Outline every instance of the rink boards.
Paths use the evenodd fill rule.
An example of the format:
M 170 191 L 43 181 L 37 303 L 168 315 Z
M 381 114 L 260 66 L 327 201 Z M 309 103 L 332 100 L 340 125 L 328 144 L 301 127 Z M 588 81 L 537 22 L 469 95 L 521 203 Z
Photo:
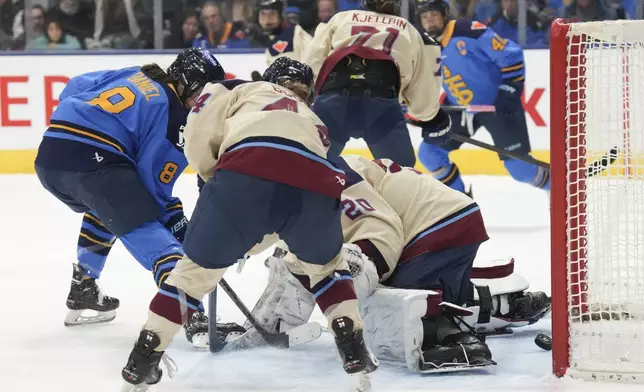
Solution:
M 119 68 L 154 62 L 166 68 L 176 55 L 166 52 L 95 53 L 83 52 L 78 54 L 56 54 L 26 55 L 20 54 L 0 55 L 0 173 L 33 173 L 33 164 L 37 147 L 48 124 L 48 119 L 58 103 L 57 98 L 70 77 L 87 72 L 105 69 Z M 525 50 L 527 75 L 526 86 L 523 99 L 534 157 L 547 161 L 549 157 L 549 90 L 549 52 L 545 50 Z M 467 146 L 451 154 L 453 159 L 464 174 L 507 174 L 496 154 Z M 231 77 L 249 79 L 252 71 L 263 71 L 265 67 L 264 53 L 237 51 L 217 54 L 217 58 Z M 369 152 L 362 140 L 351 140 L 345 152 L 369 156 Z M 418 128 L 410 127 L 413 144 L 417 148 L 421 140 Z M 480 131 L 475 138 L 490 143 L 491 139 L 486 132 Z

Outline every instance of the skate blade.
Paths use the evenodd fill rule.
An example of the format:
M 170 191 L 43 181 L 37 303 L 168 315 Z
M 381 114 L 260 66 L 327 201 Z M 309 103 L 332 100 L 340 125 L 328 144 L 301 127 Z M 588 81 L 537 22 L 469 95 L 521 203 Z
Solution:
M 144 392 L 148 390 L 151 386 L 151 385 L 145 383 L 136 385 L 128 383 L 129 382 L 124 382 L 120 390 L 120 392 Z
M 367 392 L 371 391 L 371 379 L 370 374 L 363 372 L 350 375 L 352 379 L 355 386 L 354 390 L 358 392 Z
M 489 360 L 475 364 L 455 363 L 448 363 L 437 366 L 431 363 L 424 363 L 420 369 L 420 373 L 442 373 L 459 372 L 463 372 L 486 368 L 488 367 L 495 366 L 496 362 Z
M 114 310 L 102 312 L 96 312 L 95 311 L 96 315 L 90 316 L 83 316 L 84 311 L 92 311 L 90 310 L 69 310 L 64 322 L 65 327 L 71 327 L 106 323 L 111 321 L 115 319 L 116 315 L 116 311 Z

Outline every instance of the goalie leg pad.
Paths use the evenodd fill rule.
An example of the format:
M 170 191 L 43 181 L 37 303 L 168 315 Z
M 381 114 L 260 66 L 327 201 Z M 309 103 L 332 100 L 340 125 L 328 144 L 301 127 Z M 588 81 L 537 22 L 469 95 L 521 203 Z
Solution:
M 441 302 L 442 298 L 440 292 L 425 290 L 411 290 L 388 288 L 377 288 L 373 294 L 361 301 L 360 306 L 364 324 L 364 335 L 367 345 L 380 360 L 398 363 L 405 363 L 410 371 L 419 373 L 422 354 L 421 347 L 423 343 L 424 333 L 422 318 L 426 316 L 428 308 L 428 302 Z
M 267 286 L 252 311 L 257 321 L 271 333 L 284 332 L 296 326 L 305 324 L 309 319 L 315 306 L 315 302 L 313 296 L 287 268 L 283 260 L 273 255 L 266 259 L 265 264 L 269 269 L 269 277 Z M 244 327 L 249 330 L 252 325 L 247 321 Z M 276 253 L 281 253 L 280 248 L 276 248 Z

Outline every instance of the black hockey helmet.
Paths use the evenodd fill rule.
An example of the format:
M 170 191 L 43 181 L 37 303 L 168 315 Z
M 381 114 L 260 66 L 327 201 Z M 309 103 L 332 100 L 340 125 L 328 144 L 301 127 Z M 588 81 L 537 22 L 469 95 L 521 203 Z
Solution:
M 433 11 L 438 11 L 442 15 L 447 18 L 449 14 L 450 8 L 449 3 L 444 0 L 422 0 L 416 3 L 416 9 L 418 15 L 426 12 Z
M 262 76 L 262 80 L 268 82 L 287 87 L 288 81 L 297 82 L 302 84 L 309 88 L 307 97 L 302 97 L 310 104 L 312 104 L 314 97 L 314 75 L 311 67 L 305 64 L 287 57 L 280 57 L 273 62 L 266 70 Z
M 183 85 L 183 90 L 180 95 L 181 102 L 184 102 L 203 86 L 208 83 L 225 80 L 226 76 L 223 68 L 213 55 L 208 51 L 201 48 L 190 48 L 182 51 L 168 69 L 168 74 Z
M 265 10 L 274 10 L 278 12 L 278 14 L 282 15 L 284 10 L 284 5 L 282 1 L 280 0 L 260 0 L 257 7 L 258 11 Z
M 361 0 L 361 5 L 362 9 L 379 13 L 384 14 L 388 14 L 398 16 L 400 15 L 400 11 L 402 0 Z

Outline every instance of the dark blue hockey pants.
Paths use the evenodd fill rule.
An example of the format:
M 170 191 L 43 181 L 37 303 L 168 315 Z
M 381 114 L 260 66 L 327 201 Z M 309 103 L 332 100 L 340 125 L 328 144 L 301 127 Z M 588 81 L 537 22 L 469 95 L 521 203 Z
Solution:
M 416 160 L 414 151 L 401 107 L 397 99 L 393 98 L 366 98 L 362 96 L 349 96 L 334 92 L 327 92 L 319 95 L 313 106 L 313 110 L 328 128 L 331 146 L 327 155 L 330 160 L 339 156 L 350 138 L 363 138 L 368 146 L 373 156 L 378 159 L 388 158 L 403 166 L 414 167 Z

